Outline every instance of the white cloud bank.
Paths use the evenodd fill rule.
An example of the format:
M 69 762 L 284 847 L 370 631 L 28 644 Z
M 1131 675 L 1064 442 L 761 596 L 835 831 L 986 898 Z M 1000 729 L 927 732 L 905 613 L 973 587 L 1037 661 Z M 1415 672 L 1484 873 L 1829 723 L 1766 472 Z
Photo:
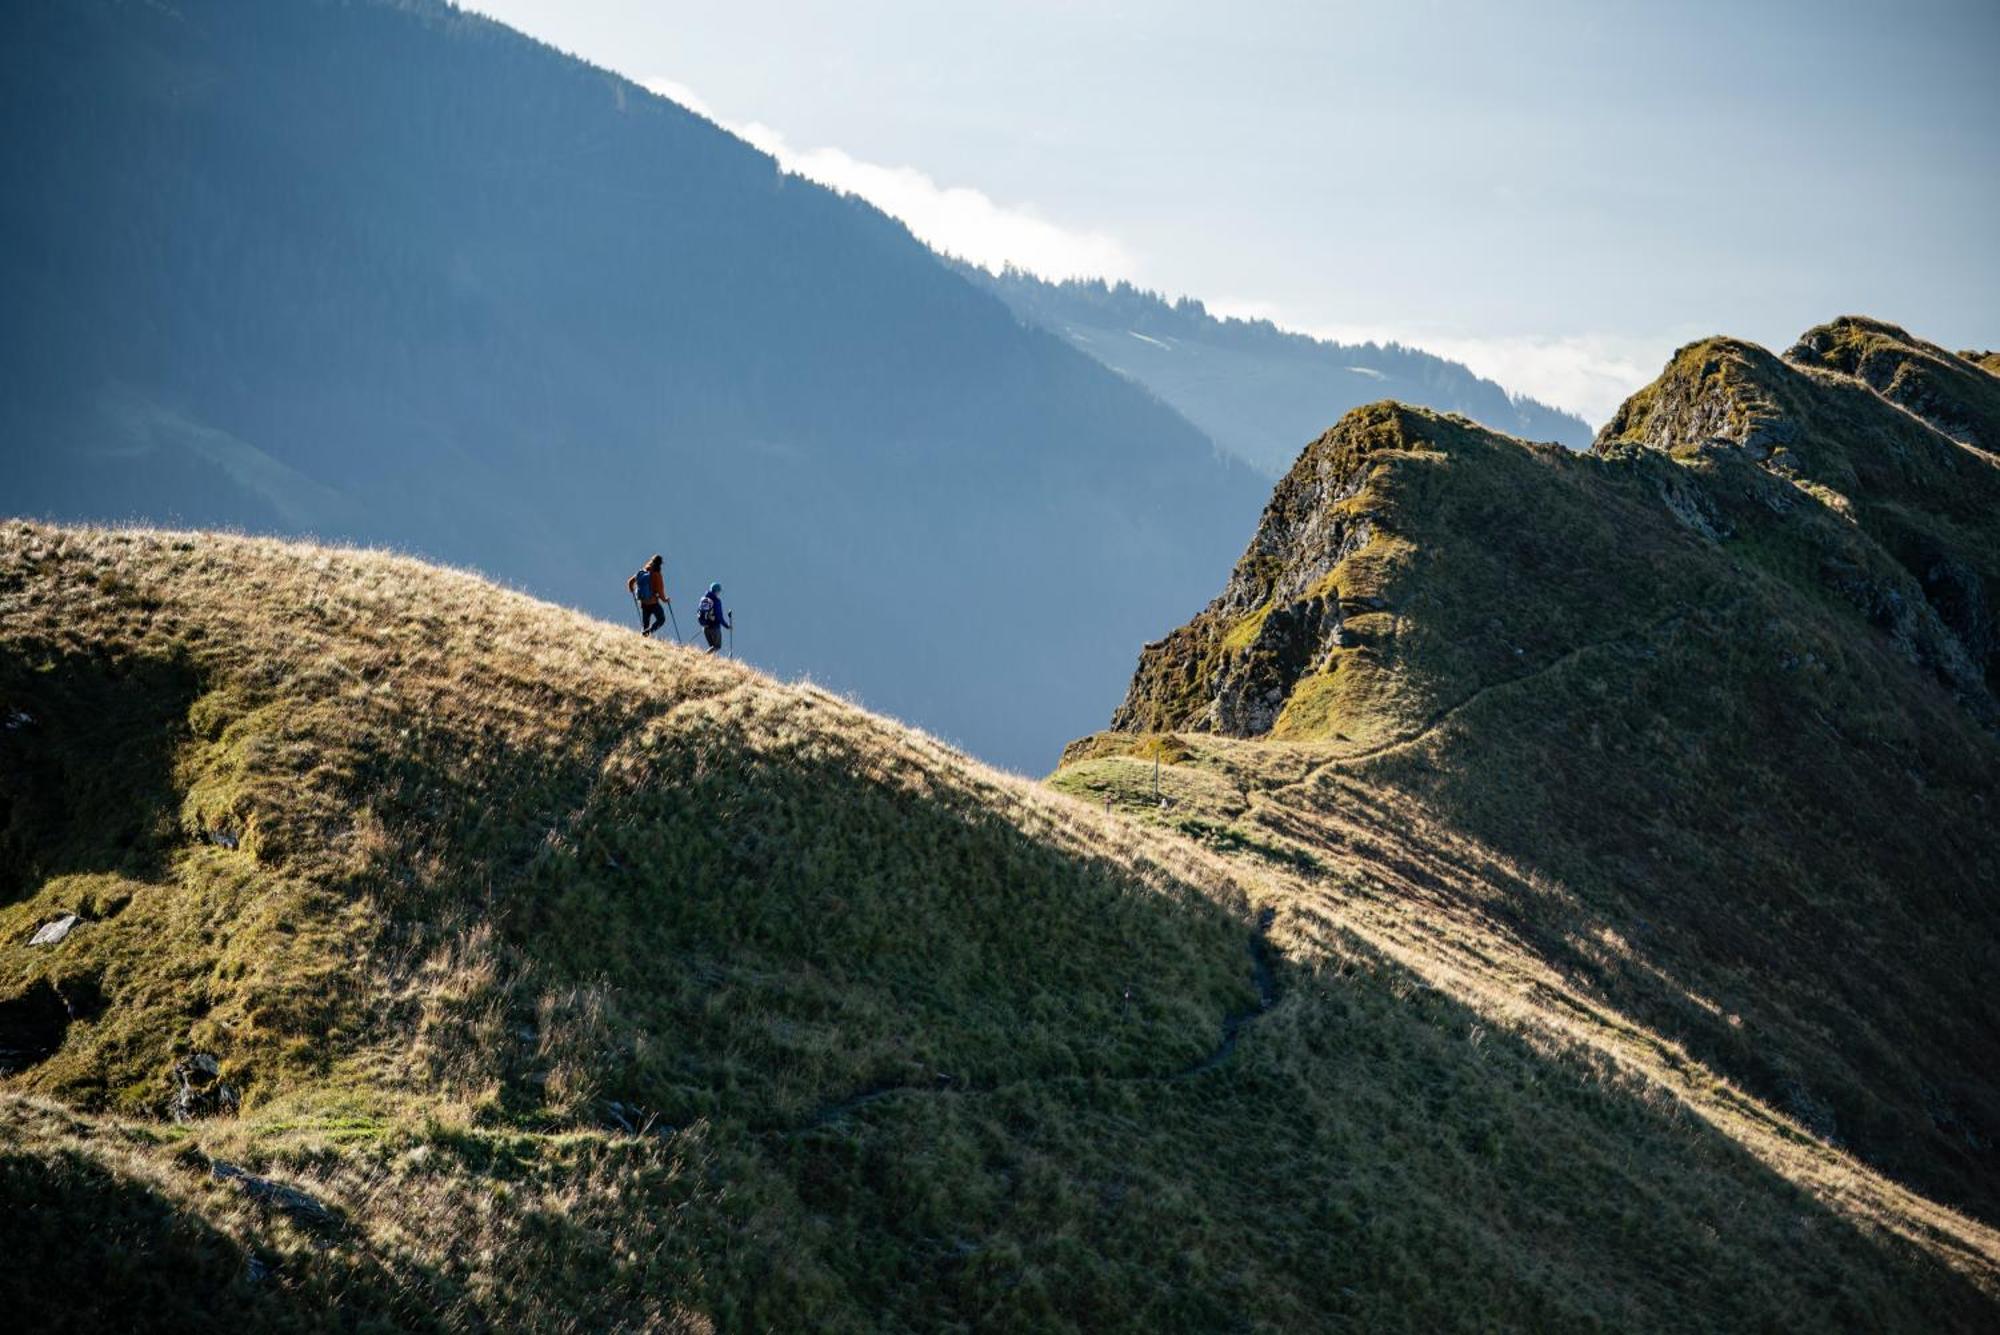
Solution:
M 1420 346 L 1457 361 L 1507 389 L 1580 414 L 1595 428 L 1607 421 L 1626 398 L 1659 376 L 1673 350 L 1684 340 L 1671 336 L 1649 339 L 1600 334 L 1547 337 L 1442 338 L 1421 341 Z
M 779 131 L 757 122 L 733 123 L 716 114 L 690 87 L 664 76 L 644 80 L 647 89 L 691 109 L 772 156 L 789 172 L 861 197 L 902 221 L 925 244 L 996 272 L 1008 263 L 1049 278 L 1086 277 L 1138 281 L 1139 260 L 1118 238 L 1101 231 L 1075 229 L 1050 221 L 1029 205 L 1002 205 L 977 188 L 942 185 L 919 168 L 869 163 L 835 147 L 795 148 Z M 1595 426 L 1604 422 L 1627 396 L 1656 377 L 1680 337 L 1636 337 L 1598 333 L 1576 335 L 1471 337 L 1388 326 L 1325 325 L 1285 318 L 1274 305 L 1258 302 L 1210 302 L 1215 314 L 1269 319 L 1282 327 L 1340 342 L 1397 342 L 1455 360 L 1515 393 L 1579 413 Z
M 1603 425 L 1627 397 L 1659 376 L 1672 352 L 1694 335 L 1671 332 L 1648 336 L 1611 334 L 1473 336 L 1389 325 L 1322 324 L 1287 319 L 1272 303 L 1253 301 L 1208 302 L 1210 312 L 1226 318 L 1267 319 L 1284 328 L 1340 343 L 1395 342 L 1456 361 L 1514 393 L 1578 413 L 1594 426 Z
M 1131 278 L 1139 269 L 1135 256 L 1116 238 L 1104 232 L 1070 228 L 1043 217 L 1030 205 L 1003 205 L 974 187 L 942 185 L 919 168 L 868 163 L 834 147 L 794 148 L 779 131 L 757 122 L 731 123 L 713 112 L 691 89 L 669 78 L 646 79 L 643 86 L 704 116 L 773 157 L 789 172 L 865 199 L 902 222 L 928 246 L 997 272 L 1008 263 L 1054 279 L 1077 277 Z

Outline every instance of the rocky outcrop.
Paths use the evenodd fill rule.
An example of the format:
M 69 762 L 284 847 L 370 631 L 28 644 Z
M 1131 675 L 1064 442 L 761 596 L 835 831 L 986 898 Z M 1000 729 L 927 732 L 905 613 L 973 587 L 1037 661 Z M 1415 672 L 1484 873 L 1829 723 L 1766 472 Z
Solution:
M 327 1229 L 337 1222 L 337 1215 L 317 1198 L 297 1188 L 249 1172 L 234 1164 L 221 1160 L 210 1160 L 209 1173 L 214 1180 L 233 1184 L 242 1195 L 260 1207 L 286 1214 L 297 1224 L 310 1229 Z
M 1896 326 L 1860 317 L 1844 317 L 1808 331 L 1784 356 L 1793 365 L 1837 372 L 1861 381 L 1887 401 L 1896 404 L 1958 444 L 1990 453 L 2000 449 L 2000 380 L 1991 367 L 1916 338 Z
M 1845 317 L 1808 331 L 1781 359 L 1737 339 L 1710 339 L 1680 350 L 1659 380 L 1632 397 L 1603 429 L 1592 449 L 1603 458 L 1632 445 L 1659 452 L 1703 472 L 1719 451 L 1733 451 L 1797 490 L 1791 501 L 1825 508 L 1852 524 L 1908 578 L 1909 590 L 1866 569 L 1875 563 L 1828 551 L 1817 563 L 1822 585 L 1852 605 L 1984 713 L 2000 678 L 2000 636 L 1994 611 L 2000 591 L 2000 461 L 1985 448 L 2000 440 L 2000 379 L 1981 366 L 1880 321 Z
M 1334 653 L 1349 645 L 1339 570 L 1374 538 L 1378 522 L 1362 494 L 1377 457 L 1410 446 L 1410 421 L 1446 421 L 1425 411 L 1384 403 L 1356 410 L 1307 448 L 1274 492 L 1255 534 L 1220 596 L 1189 625 L 1145 648 L 1136 678 L 1112 725 L 1122 731 L 1193 730 L 1244 736 L 1262 735 L 1273 729 L 1300 678 L 1325 669 Z M 1369 608 L 1381 601 L 1363 592 L 1350 601 Z
M 1797 423 L 1789 420 L 1762 382 L 1780 366 L 1768 351 L 1740 340 L 1717 338 L 1683 348 L 1676 355 L 1667 374 L 1626 401 L 1598 435 L 1594 448 L 1600 452 L 1608 441 L 1636 443 L 1674 456 L 1704 447 L 1734 446 L 1784 472 L 1795 467 L 1788 453 L 1801 439 Z
M 1811 331 L 1783 358 L 1745 341 L 1714 337 L 1679 349 L 1661 377 L 1622 405 L 1585 456 L 1514 440 L 1461 419 L 1385 402 L 1355 410 L 1307 448 L 1278 487 L 1221 594 L 1191 622 L 1146 648 L 1112 730 L 1212 732 L 1244 737 L 1385 737 L 1617 630 L 1616 610 L 1666 614 L 1658 564 L 1690 538 L 1721 556 L 1708 597 L 1724 597 L 1752 563 L 1815 598 L 1835 600 L 1859 616 L 1855 631 L 1879 636 L 1987 722 L 2000 716 L 2000 464 L 1980 443 L 2000 440 L 2000 375 L 1879 322 L 1847 317 Z
M 212 1053 L 192 1052 L 176 1062 L 170 1074 L 173 1091 L 166 1104 L 167 1114 L 176 1122 L 187 1122 L 204 1118 L 235 1113 L 240 1104 L 240 1095 L 232 1085 L 223 1080 L 220 1064 Z

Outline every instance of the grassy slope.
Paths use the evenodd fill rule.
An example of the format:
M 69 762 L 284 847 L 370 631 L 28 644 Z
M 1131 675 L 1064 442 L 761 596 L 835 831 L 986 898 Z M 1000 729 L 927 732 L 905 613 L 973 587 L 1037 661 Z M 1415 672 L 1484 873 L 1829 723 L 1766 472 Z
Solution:
M 0 866 L 0 1001 L 49 983 L 77 1012 L 54 1055 L 10 1077 L 0 1105 L 0 1186 L 15 1311 L 84 1329 L 105 1319 L 237 1316 L 270 1325 L 542 1323 L 848 1327 L 1659 1327 L 1809 1323 L 1978 1329 L 1993 1317 L 1994 1238 L 1797 1133 L 1689 1059 L 1672 1079 L 1629 1041 L 1438 972 L 1355 906 L 1362 876 L 1296 858 L 1236 860 L 1002 776 L 809 687 L 789 687 L 411 561 L 233 538 L 9 525 L 0 537 L 0 720 Z M 170 1064 L 189 1047 L 215 1052 L 244 1099 L 241 1115 L 179 1127 L 157 1120 Z M 213 1156 L 313 1192 L 330 1217 L 304 1224 L 207 1168 Z M 1269 911 L 1276 1004 L 1256 1011 L 1254 910 Z M 59 947 L 27 947 L 34 926 L 70 909 L 87 920 Z
M 1992 468 L 1851 380 L 1790 367 L 1747 345 L 1718 341 L 1691 347 L 1609 427 L 1595 457 L 1573 458 L 1393 404 L 1357 411 L 1302 457 L 1221 599 L 1145 655 L 1116 732 L 1074 746 L 1056 785 L 1078 794 L 1146 800 L 1158 755 L 1171 808 L 1154 816 L 1248 860 L 1303 868 L 1417 966 L 1506 1005 L 1547 993 L 1615 1045 L 1630 1039 L 1670 1071 L 1688 1062 L 1740 1085 L 1795 1127 L 1991 1221 L 2000 1207 L 1993 1137 L 2000 1124 L 2000 1019 L 1984 980 L 1994 975 L 2000 863 L 1988 809 L 2000 770 L 1991 699 L 1967 634 L 1898 538 L 1916 534 L 1995 589 Z M 1251 743 L 1212 735 L 1216 691 L 1270 686 L 1285 702 L 1266 738 Z M 1346 611 L 1343 641 L 1318 662 L 1271 629 L 1332 594 Z
M 1925 666 L 1951 679 L 1960 692 L 1986 696 L 2000 679 L 2000 617 L 1994 604 L 2000 585 L 2000 458 L 1976 443 L 2000 432 L 2000 378 L 1889 326 L 1850 318 L 1811 330 L 1784 361 L 1738 340 L 1712 339 L 1681 349 L 1660 380 L 1625 404 L 1600 435 L 1599 452 L 1630 444 L 1648 447 L 1709 473 L 1732 444 L 1774 478 L 1797 484 L 1772 494 L 1850 524 L 1909 573 L 1912 614 L 1931 608 L 1951 633 L 1950 640 L 1919 650 Z M 1873 580 L 1855 578 L 1844 559 L 1782 572 L 1802 587 L 1838 588 L 1850 603 L 1876 597 L 1867 615 L 1905 637 L 1914 623 Z M 1744 534 L 1754 551 L 1760 534 Z

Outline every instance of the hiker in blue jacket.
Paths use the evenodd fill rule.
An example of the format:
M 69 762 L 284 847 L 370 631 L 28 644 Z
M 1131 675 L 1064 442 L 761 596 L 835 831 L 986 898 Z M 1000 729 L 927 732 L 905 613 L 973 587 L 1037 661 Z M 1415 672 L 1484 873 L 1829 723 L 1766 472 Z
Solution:
M 671 602 L 664 593 L 663 557 L 656 553 L 641 569 L 628 579 L 628 589 L 639 606 L 641 613 L 642 635 L 649 636 L 667 620 L 666 603 Z
M 713 654 L 722 647 L 722 630 L 732 627 L 721 600 L 721 584 L 712 583 L 698 605 L 697 620 L 702 629 L 707 645 L 707 652 Z

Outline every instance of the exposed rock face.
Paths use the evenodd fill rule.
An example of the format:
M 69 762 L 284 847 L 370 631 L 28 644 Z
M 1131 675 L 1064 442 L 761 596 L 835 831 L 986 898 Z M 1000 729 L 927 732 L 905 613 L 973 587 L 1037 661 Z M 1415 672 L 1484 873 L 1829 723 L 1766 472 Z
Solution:
M 1320 663 L 1342 642 L 1342 623 L 1337 591 L 1288 602 L 1274 603 L 1243 652 L 1225 657 L 1220 671 L 1212 714 L 1216 731 L 1245 736 L 1264 734 L 1274 726 L 1293 685 L 1304 672 Z
M 1791 471 L 1796 464 L 1784 457 L 1800 438 L 1796 424 L 1787 420 L 1775 400 L 1760 388 L 1759 379 L 1782 369 L 1777 358 L 1754 344 L 1719 337 L 1680 351 L 1666 375 L 1627 401 L 1599 433 L 1596 448 L 1614 440 L 1639 444 L 1670 454 L 1707 445 L 1738 446 L 1759 462 L 1769 462 L 1780 471 Z
M 176 1062 L 169 1076 L 175 1087 L 167 1105 L 167 1113 L 175 1122 L 186 1122 L 207 1117 L 235 1113 L 241 1098 L 232 1086 L 221 1079 L 220 1064 L 211 1053 L 194 1052 Z
M 1983 365 L 1912 337 L 1895 326 L 1859 317 L 1845 317 L 1807 332 L 1782 360 L 1739 340 L 1713 339 L 1682 349 L 1659 380 L 1629 400 L 1599 434 L 1594 450 L 1609 457 L 1619 445 L 1640 445 L 1694 465 L 1719 447 L 1734 446 L 1765 470 L 1804 487 L 1805 496 L 1847 518 L 1911 577 L 1921 602 L 1907 607 L 1904 591 L 1858 573 L 1851 560 L 1823 560 L 1821 580 L 1981 708 L 2000 679 L 2000 639 L 1993 611 L 2000 578 L 2000 462 L 1987 448 L 2000 441 L 2000 377 Z M 1948 634 L 1935 636 L 1927 612 Z
M 1421 718 L 1581 643 L 1586 628 L 1604 621 L 1602 604 L 1641 607 L 1657 593 L 1647 563 L 1662 511 L 1685 536 L 1726 551 L 1736 544 L 1786 552 L 1773 573 L 1841 601 L 1983 719 L 2000 713 L 2000 461 L 1983 444 L 2000 441 L 2000 377 L 1981 362 L 1952 354 L 1880 322 L 1847 317 L 1811 331 L 1783 358 L 1741 340 L 1712 338 L 1680 350 L 1658 381 L 1632 397 L 1602 430 L 1587 460 L 1516 441 L 1459 419 L 1386 402 L 1356 410 L 1308 447 L 1278 488 L 1223 593 L 1190 623 L 1146 648 L 1114 731 L 1206 731 L 1241 736 L 1344 736 L 1359 701 L 1375 712 L 1391 696 L 1404 718 Z M 1633 566 L 1612 579 L 1613 559 Z
M 1412 411 L 1390 403 L 1357 409 L 1309 447 L 1277 487 L 1249 547 L 1221 595 L 1193 623 L 1145 650 L 1137 679 L 1112 724 L 1117 730 L 1191 729 L 1251 737 L 1271 731 L 1299 678 L 1322 667 L 1347 640 L 1335 570 L 1370 542 L 1375 526 L 1367 507 L 1354 505 L 1367 477 L 1372 453 L 1402 445 L 1401 419 Z

